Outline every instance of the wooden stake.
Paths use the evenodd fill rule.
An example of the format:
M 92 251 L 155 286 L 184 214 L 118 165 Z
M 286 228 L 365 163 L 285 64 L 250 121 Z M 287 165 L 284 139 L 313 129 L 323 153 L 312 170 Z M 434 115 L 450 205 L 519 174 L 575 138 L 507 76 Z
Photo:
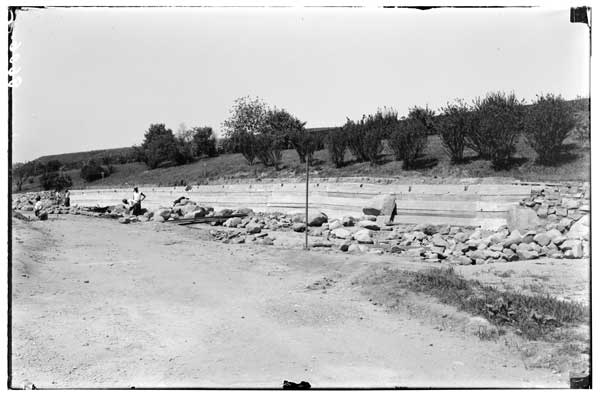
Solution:
M 309 156 L 307 155 L 305 156 L 306 164 L 306 190 L 305 211 L 305 250 L 308 250 L 308 211 L 309 189 Z

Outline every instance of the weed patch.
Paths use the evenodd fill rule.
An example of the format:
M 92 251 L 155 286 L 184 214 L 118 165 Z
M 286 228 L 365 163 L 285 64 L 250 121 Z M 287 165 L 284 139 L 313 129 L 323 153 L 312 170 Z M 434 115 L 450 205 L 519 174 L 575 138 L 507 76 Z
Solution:
M 526 295 L 511 291 L 501 291 L 494 287 L 484 285 L 475 280 L 467 280 L 455 272 L 453 268 L 433 268 L 420 272 L 407 272 L 403 273 L 399 282 L 412 291 L 423 293 L 436 297 L 440 302 L 454 306 L 462 310 L 478 316 L 483 316 L 496 325 L 512 327 L 519 333 L 531 340 L 547 339 L 554 330 L 562 327 L 584 323 L 588 320 L 589 316 L 587 307 L 577 303 L 562 301 L 548 295 Z

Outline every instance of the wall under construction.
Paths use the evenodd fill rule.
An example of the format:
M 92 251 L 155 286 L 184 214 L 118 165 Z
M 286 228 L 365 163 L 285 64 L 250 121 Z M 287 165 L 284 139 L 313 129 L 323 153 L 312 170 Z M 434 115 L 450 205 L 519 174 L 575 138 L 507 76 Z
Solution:
M 397 214 L 395 221 L 409 224 L 424 223 L 466 226 L 481 226 L 485 228 L 493 228 L 506 224 L 510 211 L 517 206 L 520 200 L 530 195 L 532 186 L 520 184 L 443 184 L 436 185 L 416 184 L 410 185 L 320 181 L 312 181 L 309 186 L 309 209 L 324 211 L 330 217 L 341 217 L 345 215 L 360 216 L 363 208 L 375 197 L 382 194 L 392 194 L 396 195 Z M 255 211 L 293 213 L 302 212 L 305 204 L 305 183 L 289 182 L 273 183 L 206 185 L 193 186 L 188 192 L 184 187 L 146 187 L 141 189 L 147 196 L 143 206 L 153 210 L 162 206 L 171 206 L 174 200 L 182 196 L 187 197 L 201 205 L 211 206 L 216 209 L 248 207 Z M 105 206 L 117 204 L 124 198 L 131 199 L 132 189 L 98 189 L 74 190 L 71 194 L 71 203 L 84 206 Z

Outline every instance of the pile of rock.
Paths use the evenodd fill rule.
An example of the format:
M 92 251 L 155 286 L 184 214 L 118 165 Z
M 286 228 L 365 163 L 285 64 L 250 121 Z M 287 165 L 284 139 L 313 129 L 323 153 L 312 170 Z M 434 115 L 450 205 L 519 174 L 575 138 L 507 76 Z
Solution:
M 580 185 L 550 186 L 532 188 L 531 196 L 519 202 L 521 206 L 531 208 L 536 214 L 540 222 L 544 224 L 558 224 L 562 222 L 565 224 L 570 220 L 575 222 L 590 213 L 590 193 L 589 184 L 585 183 Z
M 240 244 L 253 242 L 258 244 L 267 245 L 273 245 L 276 238 L 269 236 L 267 232 L 263 232 L 252 234 L 245 230 L 221 231 L 211 230 L 210 234 L 213 239 L 228 244 Z
M 309 235 L 322 238 L 318 246 L 333 247 L 346 252 L 366 252 L 376 254 L 394 254 L 415 257 L 434 262 L 445 261 L 461 265 L 482 264 L 494 261 L 508 261 L 536 259 L 540 257 L 563 258 L 590 257 L 590 228 L 589 185 L 567 187 L 563 186 L 532 189 L 532 195 L 520 203 L 519 220 L 526 220 L 517 225 L 512 224 L 492 231 L 471 227 L 423 224 L 415 225 L 393 225 L 385 220 L 395 211 L 394 196 L 382 196 L 363 210 L 364 215 L 357 218 L 346 216 L 340 219 L 330 218 L 324 213 L 310 210 L 308 218 Z M 295 232 L 306 232 L 305 214 L 257 213 L 248 208 L 215 210 L 211 207 L 201 205 L 182 196 L 169 207 L 165 207 L 136 216 L 130 215 L 124 205 L 120 204 L 102 208 L 85 208 L 76 206 L 69 208 L 48 206 L 49 213 L 65 213 L 116 218 L 123 224 L 148 221 L 167 222 L 179 219 L 216 218 L 209 224 L 225 228 L 211 231 L 213 239 L 226 243 L 242 243 L 253 242 L 271 245 L 274 239 L 268 235 L 267 230 L 287 230 Z M 13 199 L 13 207 L 22 210 L 29 209 L 29 194 Z M 222 218 L 231 215 L 244 215 L 239 217 Z
M 36 197 L 40 196 L 42 203 L 43 207 L 46 209 L 56 206 L 52 191 L 43 191 L 41 192 L 31 192 L 20 194 L 14 194 L 12 197 L 12 209 L 22 211 L 33 211 L 36 201 Z

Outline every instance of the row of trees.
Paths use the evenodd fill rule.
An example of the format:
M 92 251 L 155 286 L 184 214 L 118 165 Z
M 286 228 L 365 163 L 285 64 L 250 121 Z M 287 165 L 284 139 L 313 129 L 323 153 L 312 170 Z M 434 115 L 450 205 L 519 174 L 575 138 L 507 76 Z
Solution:
M 348 119 L 343 127 L 330 129 L 326 134 L 306 130 L 304 122 L 285 110 L 269 106 L 258 98 L 242 97 L 235 101 L 229 116 L 223 123 L 224 138 L 220 147 L 211 127 L 196 127 L 189 129 L 182 124 L 176 134 L 163 124 L 152 124 L 146 132 L 142 144 L 119 160 L 127 162 L 142 161 L 152 168 L 180 165 L 192 162 L 200 158 L 217 156 L 220 152 L 240 152 L 250 165 L 259 162 L 278 169 L 282 159 L 282 150 L 295 148 L 301 162 L 312 161 L 315 151 L 327 147 L 331 161 L 338 167 L 343 167 L 348 150 L 358 162 L 377 163 L 386 145 L 393 151 L 395 159 L 403 162 L 403 168 L 414 168 L 425 149 L 430 135 L 438 134 L 444 148 L 453 164 L 463 162 L 466 148 L 476 152 L 480 158 L 490 160 L 494 168 L 499 169 L 509 166 L 519 137 L 523 135 L 538 155 L 537 161 L 542 164 L 553 164 L 564 151 L 563 141 L 578 124 L 574 109 L 562 97 L 550 94 L 539 96 L 532 105 L 527 106 L 513 94 L 493 92 L 468 104 L 459 99 L 441 108 L 437 114 L 429 108 L 412 107 L 406 117 L 399 117 L 397 111 L 385 108 L 356 121 Z M 64 174 L 66 165 L 54 160 L 44 164 L 34 161 L 13 166 L 13 178 L 18 190 L 34 175 L 40 175 L 40 183 L 45 187 L 58 188 L 71 183 Z M 89 182 L 108 176 L 113 170 L 111 157 L 86 161 L 81 168 L 81 177 Z
M 396 111 L 387 109 L 380 110 L 374 115 L 365 116 L 358 122 L 348 120 L 343 128 L 330 134 L 327 139 L 327 146 L 332 162 L 339 167 L 343 165 L 347 148 L 358 162 L 369 161 L 374 164 L 382 153 L 384 140 L 394 153 L 396 160 L 403 160 L 403 168 L 411 169 L 426 148 L 428 135 L 435 134 L 439 135 L 444 148 L 453 163 L 463 162 L 465 149 L 469 148 L 476 152 L 480 158 L 490 160 L 494 168 L 499 169 L 508 167 L 515 152 L 518 138 L 523 135 L 538 155 L 537 162 L 543 164 L 552 164 L 559 158 L 565 147 L 562 143 L 576 125 L 575 113 L 569 104 L 560 97 L 551 94 L 539 96 L 533 105 L 527 106 L 513 94 L 496 92 L 477 99 L 470 105 L 461 100 L 450 103 L 440 109 L 440 114 L 436 115 L 431 109 L 415 107 L 411 109 L 406 117 L 399 118 Z

